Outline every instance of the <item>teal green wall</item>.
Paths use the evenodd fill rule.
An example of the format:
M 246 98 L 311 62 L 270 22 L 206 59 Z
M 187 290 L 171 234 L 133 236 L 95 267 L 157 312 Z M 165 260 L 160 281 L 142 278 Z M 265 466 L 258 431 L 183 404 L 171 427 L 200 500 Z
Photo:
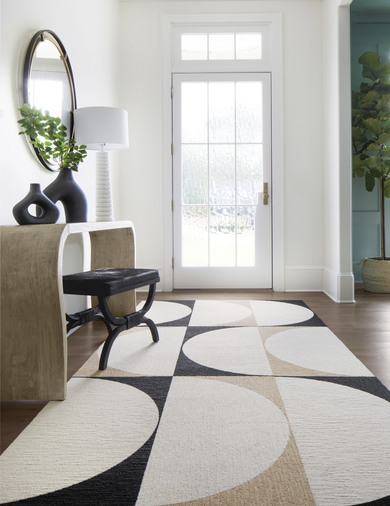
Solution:
M 364 185 L 364 178 L 353 178 L 352 187 L 352 205 L 353 215 L 352 219 L 353 247 L 353 268 L 356 282 L 361 282 L 361 267 L 356 264 L 363 258 L 370 256 L 380 256 L 380 224 L 379 201 L 379 187 L 378 183 L 372 194 L 366 191 Z M 379 53 L 383 64 L 390 62 L 390 4 L 389 7 L 389 19 L 385 19 L 381 15 L 377 19 L 373 16 L 351 12 L 351 82 L 353 91 L 359 91 L 362 80 L 361 72 L 363 67 L 358 63 L 358 59 L 365 51 L 373 51 Z M 386 256 L 390 258 L 390 201 L 386 198 Z

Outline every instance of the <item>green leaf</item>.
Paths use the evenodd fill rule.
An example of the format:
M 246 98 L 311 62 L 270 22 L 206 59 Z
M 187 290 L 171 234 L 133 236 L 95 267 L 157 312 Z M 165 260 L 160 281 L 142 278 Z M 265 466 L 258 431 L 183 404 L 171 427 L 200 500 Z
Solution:
M 352 130 L 352 136 L 353 140 L 357 140 L 363 136 L 364 136 L 365 130 L 361 128 L 355 127 L 353 127 Z
M 386 147 L 382 149 L 381 154 L 386 157 L 390 157 L 390 147 Z
M 390 92 L 390 84 L 389 84 L 385 82 L 381 82 L 377 87 L 376 89 L 382 94 L 389 94 Z
M 360 86 L 360 89 L 363 94 L 368 92 L 374 89 L 379 89 L 379 88 L 381 85 L 381 79 L 377 79 L 369 83 L 362 82 Z
M 377 102 L 376 109 L 377 111 L 381 111 L 386 112 L 390 111 L 390 94 L 382 94 Z
M 355 176 L 355 175 L 359 177 L 363 177 L 365 173 L 364 169 L 361 167 L 357 167 L 354 171 L 353 175 Z
M 385 183 L 384 188 L 384 193 L 385 197 L 390 198 L 390 180 L 389 180 Z
M 370 90 L 361 100 L 360 105 L 362 109 L 368 109 L 375 108 L 376 104 L 380 98 L 381 96 L 377 91 L 373 90 Z
M 365 186 L 367 191 L 372 192 L 375 186 L 375 179 L 371 174 L 367 172 L 365 175 Z
M 381 148 L 381 146 L 375 143 L 371 143 L 367 148 L 367 150 L 372 151 L 379 151 Z
M 354 109 L 356 108 L 352 109 L 352 117 L 355 118 L 356 118 L 362 115 L 363 113 L 364 115 L 364 111 L 361 109 Z
M 358 62 L 363 65 L 362 76 L 373 80 L 377 79 L 378 75 L 383 75 L 384 72 L 380 57 L 377 53 L 369 51 L 360 56 Z
M 382 133 L 382 124 L 380 120 L 373 118 L 368 118 L 370 119 L 363 120 L 363 122 L 364 126 L 373 133 L 378 136 Z
M 377 167 L 371 167 L 369 172 L 372 176 L 376 178 L 380 178 L 384 175 L 385 171 L 379 166 L 375 166 Z
M 352 101 L 351 103 L 352 109 L 357 109 L 358 107 L 359 101 L 359 97 L 357 93 L 353 91 L 352 92 Z
M 378 165 L 380 158 L 377 156 L 372 156 L 365 159 L 365 163 L 366 163 L 368 167 L 369 165 L 374 166 Z
M 380 135 L 379 139 L 378 137 L 378 142 L 382 144 L 384 144 L 390 141 L 390 133 L 386 132 L 384 134 Z

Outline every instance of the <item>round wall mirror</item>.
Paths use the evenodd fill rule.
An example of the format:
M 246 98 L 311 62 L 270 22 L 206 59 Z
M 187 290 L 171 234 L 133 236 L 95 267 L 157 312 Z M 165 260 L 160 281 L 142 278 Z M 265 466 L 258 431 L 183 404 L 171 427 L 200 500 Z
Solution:
M 28 47 L 24 66 L 23 85 L 23 103 L 28 103 L 33 106 L 44 111 L 48 111 L 51 116 L 60 117 L 62 122 L 67 128 L 70 139 L 73 135 L 73 112 L 76 107 L 76 95 L 72 70 L 68 56 L 62 43 L 56 34 L 49 30 L 41 30 L 34 35 Z M 39 154 L 39 150 L 29 143 L 30 148 L 43 167 L 52 171 L 58 170 L 58 166 L 49 160 L 43 159 Z

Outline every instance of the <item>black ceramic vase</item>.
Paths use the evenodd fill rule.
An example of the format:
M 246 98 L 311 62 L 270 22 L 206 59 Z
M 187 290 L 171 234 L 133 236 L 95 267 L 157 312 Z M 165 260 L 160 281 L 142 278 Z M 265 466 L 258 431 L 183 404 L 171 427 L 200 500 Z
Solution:
M 15 219 L 20 225 L 43 224 L 54 224 L 58 219 L 60 214 L 59 210 L 51 200 L 41 192 L 40 184 L 36 183 L 32 183 L 30 186 L 30 190 L 26 197 L 17 204 L 14 207 L 12 211 Z M 35 204 L 37 207 L 38 215 L 34 216 L 29 213 L 29 206 Z
M 87 203 L 85 195 L 83 191 L 75 181 L 73 177 L 73 173 L 72 169 L 66 168 L 61 168 L 58 177 L 49 186 L 44 189 L 44 193 L 51 201 L 55 203 L 59 200 L 63 205 L 67 224 L 68 223 L 87 222 Z

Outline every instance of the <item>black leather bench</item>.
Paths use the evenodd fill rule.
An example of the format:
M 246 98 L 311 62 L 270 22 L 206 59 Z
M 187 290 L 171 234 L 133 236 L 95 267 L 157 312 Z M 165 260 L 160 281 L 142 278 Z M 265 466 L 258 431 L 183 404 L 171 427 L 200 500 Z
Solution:
M 66 314 L 68 332 L 75 327 L 98 319 L 103 320 L 109 333 L 104 345 L 100 359 L 99 369 L 104 371 L 107 367 L 108 359 L 111 348 L 115 340 L 122 331 L 127 330 L 144 323 L 149 327 L 154 342 L 159 342 L 159 336 L 157 328 L 154 322 L 145 316 L 152 306 L 156 290 L 156 285 L 160 280 L 158 270 L 144 269 L 112 268 L 104 268 L 63 276 L 63 288 L 65 294 L 97 296 L 98 300 L 98 306 L 73 314 Z M 143 308 L 133 313 L 119 317 L 113 316 L 107 302 L 110 296 L 150 285 L 148 296 Z

